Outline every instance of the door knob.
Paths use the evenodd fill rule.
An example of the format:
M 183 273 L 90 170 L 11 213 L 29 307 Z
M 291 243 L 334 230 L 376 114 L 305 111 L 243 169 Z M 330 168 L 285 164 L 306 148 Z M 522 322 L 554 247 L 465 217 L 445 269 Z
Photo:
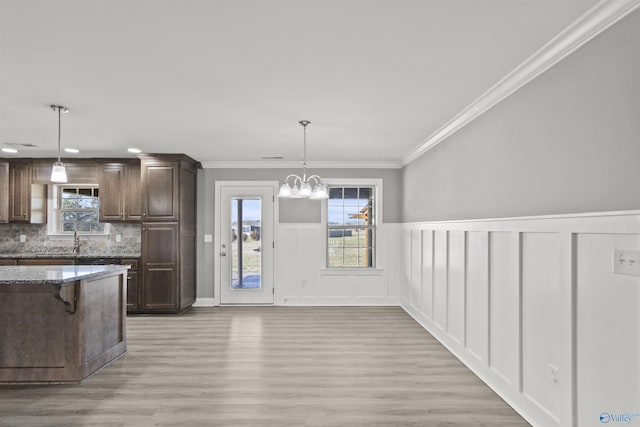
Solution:
M 221 256 L 225 256 L 228 254 L 225 252 L 221 252 L 220 254 Z

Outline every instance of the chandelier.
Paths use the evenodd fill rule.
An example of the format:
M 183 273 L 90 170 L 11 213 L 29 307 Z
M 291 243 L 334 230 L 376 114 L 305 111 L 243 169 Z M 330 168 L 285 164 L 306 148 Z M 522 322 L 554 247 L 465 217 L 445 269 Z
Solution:
M 294 174 L 287 176 L 279 191 L 278 197 L 283 198 L 305 198 L 317 200 L 329 198 L 327 186 L 323 184 L 320 176 L 316 175 L 306 176 L 306 128 L 310 121 L 304 120 L 299 122 L 303 127 L 304 131 L 303 156 L 303 165 L 302 178 L 298 175 Z

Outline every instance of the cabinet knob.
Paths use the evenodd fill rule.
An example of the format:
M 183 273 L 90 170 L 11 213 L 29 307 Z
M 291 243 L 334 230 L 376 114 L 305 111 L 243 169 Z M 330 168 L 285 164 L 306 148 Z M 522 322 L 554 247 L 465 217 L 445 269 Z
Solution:
M 143 211 L 142 216 L 146 216 L 146 212 L 145 214 Z
M 146 231 L 146 228 L 142 228 L 142 231 Z

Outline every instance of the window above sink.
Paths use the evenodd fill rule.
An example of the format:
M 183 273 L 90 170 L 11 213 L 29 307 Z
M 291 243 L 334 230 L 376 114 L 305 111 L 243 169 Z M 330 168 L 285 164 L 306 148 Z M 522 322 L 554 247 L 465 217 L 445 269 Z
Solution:
M 95 184 L 80 184 L 68 183 L 62 184 L 50 185 L 48 195 L 48 220 L 47 233 L 49 239 L 56 239 L 65 240 L 73 237 L 75 233 L 86 239 L 108 239 L 110 224 L 99 221 L 99 187 Z

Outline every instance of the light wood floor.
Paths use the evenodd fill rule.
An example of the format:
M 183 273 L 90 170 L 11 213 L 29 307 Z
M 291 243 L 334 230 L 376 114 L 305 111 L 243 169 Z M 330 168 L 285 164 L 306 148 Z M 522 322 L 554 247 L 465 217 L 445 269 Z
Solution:
M 152 425 L 211 426 L 529 426 L 526 422 L 402 310 L 396 307 L 359 307 L 199 308 L 180 316 L 136 316 L 128 318 L 128 354 L 82 385 L 23 386 L 0 387 L 0 426 L 141 426 Z

